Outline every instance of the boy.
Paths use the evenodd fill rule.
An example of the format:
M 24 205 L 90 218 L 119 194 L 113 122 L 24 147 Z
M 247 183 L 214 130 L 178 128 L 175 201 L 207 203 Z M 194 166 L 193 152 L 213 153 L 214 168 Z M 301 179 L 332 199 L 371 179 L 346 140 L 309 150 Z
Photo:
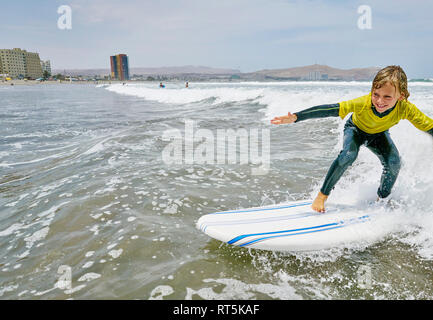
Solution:
M 352 113 L 344 127 L 343 148 L 338 156 L 329 169 L 322 187 L 312 205 L 312 209 L 318 212 L 325 212 L 325 202 L 335 185 L 348 167 L 354 162 L 357 157 L 360 146 L 364 145 L 378 156 L 383 166 L 383 170 L 379 188 L 377 192 L 379 198 L 385 198 L 389 195 L 398 175 L 400 168 L 400 159 L 398 151 L 391 138 L 388 129 L 396 124 L 402 119 L 408 119 L 416 128 L 427 132 L 433 136 L 433 120 L 425 115 L 413 104 L 408 101 L 409 93 L 407 87 L 407 78 L 401 66 L 388 66 L 379 71 L 373 80 L 371 92 L 367 95 L 355 99 L 334 104 L 316 106 L 293 114 L 289 112 L 286 116 L 276 117 L 271 120 L 271 124 L 284 124 L 297 122 L 308 119 L 335 116 L 340 116 L 343 120 L 347 114 Z

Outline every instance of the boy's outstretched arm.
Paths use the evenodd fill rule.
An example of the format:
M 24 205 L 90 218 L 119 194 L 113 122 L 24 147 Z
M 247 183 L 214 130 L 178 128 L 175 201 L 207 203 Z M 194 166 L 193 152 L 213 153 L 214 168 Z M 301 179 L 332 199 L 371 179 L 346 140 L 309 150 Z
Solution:
M 291 114 L 289 111 L 288 115 L 277 117 L 271 120 L 271 124 L 287 124 L 297 122 L 308 119 L 330 117 L 338 117 L 339 115 L 340 106 L 339 103 L 334 104 L 328 104 L 316 106 Z

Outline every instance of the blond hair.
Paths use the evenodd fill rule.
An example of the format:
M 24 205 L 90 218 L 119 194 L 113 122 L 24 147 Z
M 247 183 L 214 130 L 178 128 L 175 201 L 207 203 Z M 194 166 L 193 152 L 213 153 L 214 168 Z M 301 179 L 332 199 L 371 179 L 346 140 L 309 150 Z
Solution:
M 379 89 L 388 82 L 392 84 L 404 97 L 406 100 L 410 95 L 408 90 L 407 77 L 401 66 L 392 65 L 384 68 L 379 71 L 376 75 L 373 81 L 371 91 L 373 92 L 374 89 Z

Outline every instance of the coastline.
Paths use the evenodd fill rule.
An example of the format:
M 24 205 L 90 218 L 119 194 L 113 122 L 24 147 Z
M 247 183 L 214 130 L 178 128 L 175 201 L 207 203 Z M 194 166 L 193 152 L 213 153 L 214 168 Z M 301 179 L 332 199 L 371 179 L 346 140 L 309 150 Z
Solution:
M 5 86 L 26 85 L 30 86 L 41 85 L 39 86 L 58 84 L 72 85 L 77 84 L 84 85 L 82 84 L 95 85 L 108 84 L 149 83 L 154 82 L 159 83 L 159 80 L 152 81 L 140 80 L 99 80 L 95 81 L 79 80 L 72 81 L 66 80 L 60 80 L 56 81 L 52 80 L 41 81 L 33 80 L 9 80 L 7 81 L 0 81 L 0 86 Z M 268 82 L 286 82 L 303 83 L 307 82 L 310 83 L 312 82 L 320 84 L 327 83 L 345 83 L 349 82 L 362 83 L 371 83 L 371 81 L 348 81 L 342 80 L 334 81 L 336 80 L 320 81 L 305 81 L 289 80 L 285 81 L 279 80 L 274 80 L 268 79 L 268 81 L 255 81 L 242 79 L 240 80 L 228 80 L 227 82 L 233 83 L 246 82 L 257 83 Z M 432 85 L 433 81 L 429 79 L 411 79 L 407 82 L 412 83 L 417 83 L 427 85 Z M 207 80 L 193 81 L 197 83 L 216 82 L 226 82 L 219 79 L 211 79 Z M 185 82 L 182 80 L 166 80 L 162 82 L 168 83 L 177 82 Z
M 42 85 L 63 84 L 93 84 L 91 85 L 100 84 L 106 84 L 127 83 L 131 81 L 108 80 L 88 81 L 81 80 L 73 81 L 65 80 L 57 81 L 49 80 L 45 81 L 27 80 L 9 80 L 7 81 L 0 81 L 0 86 L 4 86 L 25 85 Z

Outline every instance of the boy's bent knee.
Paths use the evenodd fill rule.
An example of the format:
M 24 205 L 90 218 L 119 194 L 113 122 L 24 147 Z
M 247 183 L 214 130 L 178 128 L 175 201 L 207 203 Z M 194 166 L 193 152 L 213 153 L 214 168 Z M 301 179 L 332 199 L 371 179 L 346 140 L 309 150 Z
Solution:
M 388 170 L 392 173 L 390 174 L 396 175 L 399 173 L 401 166 L 401 162 L 400 158 L 398 154 L 394 154 L 390 156 L 387 162 L 387 164 Z
M 347 167 L 349 166 L 356 160 L 358 153 L 356 150 L 344 150 L 342 151 L 341 151 L 337 159 L 340 167 Z
M 380 198 L 385 198 L 389 196 L 399 173 L 401 166 L 401 162 L 398 153 L 392 155 L 388 158 L 384 172 L 381 181 L 381 185 L 378 190 L 377 193 Z

